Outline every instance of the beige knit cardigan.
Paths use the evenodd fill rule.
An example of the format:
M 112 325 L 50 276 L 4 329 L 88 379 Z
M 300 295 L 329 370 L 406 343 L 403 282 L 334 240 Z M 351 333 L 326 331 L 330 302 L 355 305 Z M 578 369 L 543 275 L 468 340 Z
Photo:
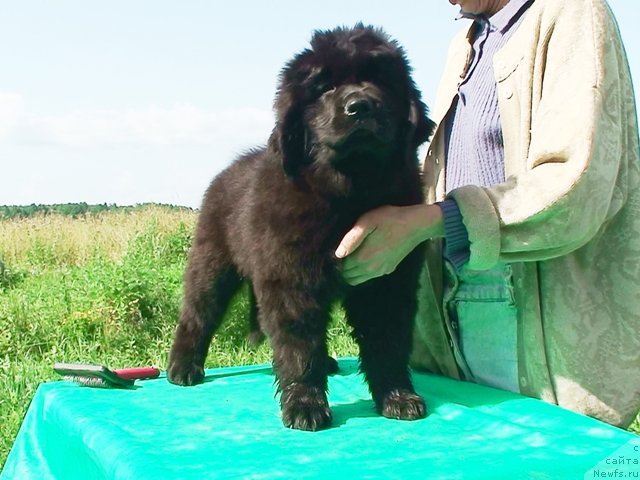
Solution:
M 637 116 L 627 60 L 615 20 L 604 0 L 536 0 L 526 13 L 522 24 L 505 46 L 493 58 L 505 151 L 505 183 L 491 187 L 465 186 L 450 193 L 460 206 L 471 244 L 470 268 L 486 270 L 500 261 L 511 263 L 518 314 L 518 361 L 521 392 L 623 427 L 630 423 L 640 408 L 640 159 Z M 413 366 L 457 377 L 450 327 L 442 308 L 442 257 L 440 241 L 429 241 L 428 270 L 423 277 L 412 359 Z M 453 40 L 433 116 L 443 126 L 468 58 L 470 46 L 466 30 Z M 424 163 L 425 189 L 428 203 L 445 197 L 443 128 L 437 128 Z

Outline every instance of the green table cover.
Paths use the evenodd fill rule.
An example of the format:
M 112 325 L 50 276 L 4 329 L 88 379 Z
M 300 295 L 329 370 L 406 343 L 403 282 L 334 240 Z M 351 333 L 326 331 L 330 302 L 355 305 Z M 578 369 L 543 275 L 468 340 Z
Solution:
M 157 380 L 139 381 L 135 391 L 81 387 L 65 381 L 42 384 L 35 395 L 2 472 L 0 480 L 59 479 L 140 479 L 287 478 L 516 479 L 640 478 L 640 437 L 591 419 L 533 399 L 485 387 L 426 374 L 413 373 L 416 388 L 426 399 L 430 416 L 415 422 L 390 420 L 377 416 L 355 359 L 341 359 L 339 373 L 331 377 L 329 398 L 334 414 L 333 428 L 319 432 L 304 432 L 283 428 L 274 394 L 274 378 L 270 366 L 238 367 L 207 370 L 206 383 L 190 388 L 173 386 L 162 376 Z

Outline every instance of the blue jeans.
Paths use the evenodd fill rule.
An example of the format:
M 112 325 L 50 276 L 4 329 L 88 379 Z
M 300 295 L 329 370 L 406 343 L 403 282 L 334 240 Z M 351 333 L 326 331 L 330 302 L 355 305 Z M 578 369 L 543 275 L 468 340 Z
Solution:
M 458 364 L 466 380 L 519 393 L 517 354 L 517 312 L 514 298 L 511 269 L 510 265 L 500 265 L 487 271 L 472 271 L 463 266 L 458 273 L 449 262 L 445 260 L 445 310 Z

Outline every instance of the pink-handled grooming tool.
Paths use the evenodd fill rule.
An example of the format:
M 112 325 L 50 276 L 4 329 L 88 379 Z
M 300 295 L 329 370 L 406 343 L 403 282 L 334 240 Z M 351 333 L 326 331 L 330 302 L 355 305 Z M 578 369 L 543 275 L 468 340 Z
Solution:
M 56 363 L 54 366 L 54 371 L 61 375 L 67 380 L 86 386 L 105 388 L 132 388 L 136 380 L 157 378 L 160 374 L 160 370 L 154 367 L 139 367 L 111 370 L 104 366 L 98 365 L 77 364 L 67 363 Z

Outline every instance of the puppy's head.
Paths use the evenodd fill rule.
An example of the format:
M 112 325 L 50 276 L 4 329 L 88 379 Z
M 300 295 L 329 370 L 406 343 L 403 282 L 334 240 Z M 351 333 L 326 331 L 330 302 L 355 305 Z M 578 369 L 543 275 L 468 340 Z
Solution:
M 427 140 L 435 125 L 428 119 L 426 108 L 410 75 L 410 68 L 403 50 L 380 30 L 358 24 L 353 28 L 339 28 L 334 30 L 316 32 L 311 41 L 311 47 L 294 57 L 283 69 L 275 102 L 277 122 L 270 142 L 282 155 L 284 172 L 295 178 L 304 170 L 316 172 L 326 180 L 347 182 L 350 177 L 364 175 L 373 170 L 380 171 L 392 161 L 405 162 L 407 157 L 414 158 L 417 147 Z

